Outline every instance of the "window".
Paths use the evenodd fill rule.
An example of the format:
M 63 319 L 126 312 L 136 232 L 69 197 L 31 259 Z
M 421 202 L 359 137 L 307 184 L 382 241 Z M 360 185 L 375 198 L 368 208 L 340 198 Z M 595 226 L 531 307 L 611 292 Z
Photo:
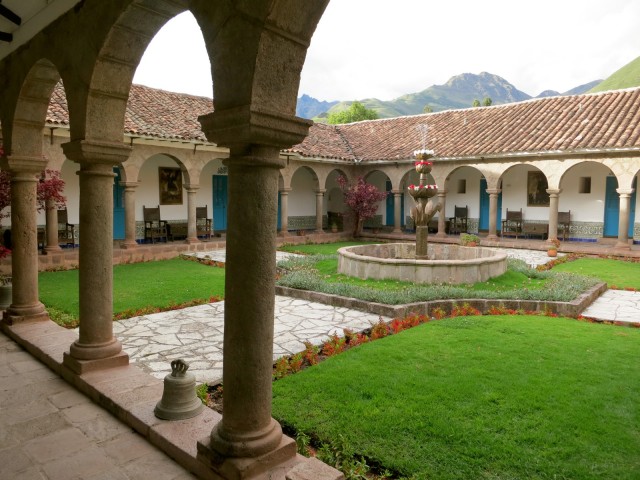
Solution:
M 457 189 L 457 193 L 460 194 L 465 194 L 466 192 L 466 179 L 460 179 L 458 180 Z
M 591 177 L 580 177 L 579 180 L 579 193 L 582 194 L 590 194 L 591 192 Z

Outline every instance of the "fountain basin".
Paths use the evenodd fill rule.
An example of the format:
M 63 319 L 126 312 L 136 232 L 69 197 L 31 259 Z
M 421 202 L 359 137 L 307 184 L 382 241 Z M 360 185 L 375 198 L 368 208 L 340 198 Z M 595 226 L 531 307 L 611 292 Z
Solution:
M 507 255 L 485 247 L 466 247 L 449 244 L 428 244 L 428 260 L 419 260 L 415 258 L 415 244 L 405 243 L 391 243 L 345 247 L 338 250 L 338 273 L 363 279 L 393 279 L 415 283 L 452 284 L 464 284 L 482 282 L 505 273 L 507 266 Z

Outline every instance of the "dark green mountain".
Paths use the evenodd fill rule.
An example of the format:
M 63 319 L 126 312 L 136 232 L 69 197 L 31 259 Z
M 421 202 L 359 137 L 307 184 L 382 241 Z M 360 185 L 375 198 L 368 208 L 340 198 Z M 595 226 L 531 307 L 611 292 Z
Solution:
M 612 90 L 640 86 L 640 56 L 615 72 L 610 76 L 590 90 L 590 92 L 594 92 Z
M 368 108 L 373 109 L 383 118 L 411 115 L 423 113 L 425 106 L 429 106 L 434 112 L 450 109 L 468 108 L 472 106 L 474 100 L 482 101 L 486 97 L 492 98 L 493 105 L 515 102 L 532 98 L 525 93 L 520 91 L 503 78 L 493 74 L 483 72 L 479 75 L 467 73 L 455 76 L 443 85 L 434 85 L 420 92 L 404 95 L 390 101 L 383 101 L 376 99 L 370 99 L 358 100 Z M 329 112 L 338 111 L 347 108 L 352 102 L 340 102 L 332 107 Z

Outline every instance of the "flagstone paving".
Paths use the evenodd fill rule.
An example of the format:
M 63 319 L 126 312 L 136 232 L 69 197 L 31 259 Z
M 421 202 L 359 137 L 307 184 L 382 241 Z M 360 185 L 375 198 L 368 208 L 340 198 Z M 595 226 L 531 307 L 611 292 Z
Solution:
M 634 323 L 640 323 L 640 292 L 617 290 L 607 290 L 582 313 L 583 316 L 589 317 L 601 320 L 616 321 Z
M 190 371 L 195 375 L 198 382 L 215 382 L 222 378 L 224 307 L 224 301 L 184 309 L 136 317 L 114 323 L 114 333 L 123 344 L 123 348 L 130 356 L 130 361 L 157 378 L 164 378 L 170 371 L 170 361 L 181 358 L 190 364 Z M 359 332 L 379 320 L 379 316 L 350 309 L 276 295 L 274 331 L 274 360 L 284 355 L 303 351 L 305 340 L 318 345 L 334 332 L 342 333 L 345 327 Z

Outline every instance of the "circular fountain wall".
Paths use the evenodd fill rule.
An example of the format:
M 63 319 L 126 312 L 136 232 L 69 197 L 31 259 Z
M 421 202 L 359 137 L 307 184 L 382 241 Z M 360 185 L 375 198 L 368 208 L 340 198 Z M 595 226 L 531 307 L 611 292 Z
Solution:
M 345 247 L 338 250 L 338 273 L 363 279 L 394 279 L 417 283 L 438 283 L 457 284 L 482 282 L 505 273 L 507 266 L 507 255 L 486 247 L 466 247 L 448 244 L 428 244 L 428 260 L 419 260 L 415 258 L 415 244 L 401 243 Z

